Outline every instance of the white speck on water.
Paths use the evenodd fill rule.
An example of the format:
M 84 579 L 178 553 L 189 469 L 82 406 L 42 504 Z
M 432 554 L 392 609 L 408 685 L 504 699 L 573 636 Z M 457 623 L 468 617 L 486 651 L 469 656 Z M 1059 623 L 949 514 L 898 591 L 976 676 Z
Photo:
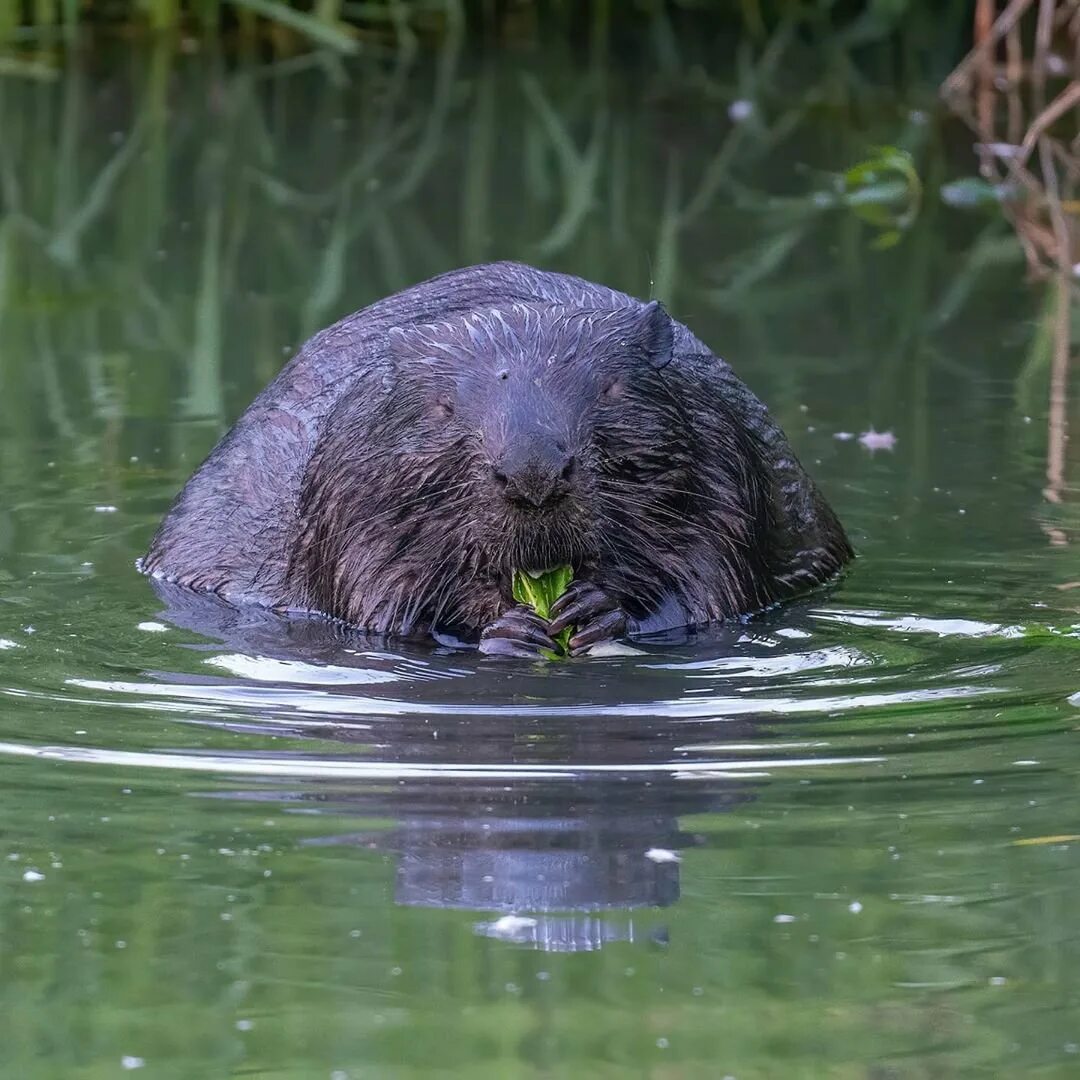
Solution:
M 27 625 L 22 628 L 24 633 L 30 635 L 36 633 L 36 628 L 32 625 Z
M 650 848 L 645 853 L 645 857 L 656 864 L 677 863 L 681 862 L 681 856 L 677 853 L 668 849 L 656 848 Z
M 851 432 L 842 431 L 834 434 L 833 438 L 839 441 L 850 441 L 855 438 L 855 434 Z
M 1074 1055 L 1080 1052 L 1080 1044 L 1073 1042 L 1068 1042 L 1063 1045 L 1063 1049 L 1066 1054 Z
M 792 914 L 782 914 L 774 915 L 773 922 L 779 924 L 783 924 L 792 923 L 796 920 L 796 916 Z
M 535 977 L 539 981 L 549 981 L 551 977 L 550 972 L 542 970 L 537 972 Z
M 856 900 L 851 902 L 848 906 L 848 910 L 853 914 L 858 914 L 862 912 L 863 908 L 862 903 Z
M 118 940 L 114 943 L 116 949 L 121 950 L 126 949 L 127 943 L 123 940 Z
M 145 1063 L 144 1059 L 140 1057 L 124 1055 L 121 1059 L 121 1065 L 124 1070 L 135 1070 L 144 1067 Z
M 86 729 L 76 729 L 74 733 L 76 735 L 84 736 L 88 733 Z
M 246 1032 L 252 1030 L 254 1027 L 254 1021 L 247 1019 L 241 1019 L 236 1022 L 235 1026 L 237 1030 Z
M 1032 759 L 1020 759 L 1011 763 L 1015 766 L 1037 766 L 1041 764 L 1040 761 Z
M 335 1070 L 330 1073 L 330 1080 L 350 1080 L 347 1072 L 343 1070 Z
M 155 633 L 163 633 L 168 631 L 168 627 L 160 622 L 152 621 L 145 621 L 137 624 L 137 629 L 141 631 Z
M 402 973 L 402 968 L 397 966 L 390 968 L 390 974 L 393 976 L 400 976 Z
M 512 994 L 516 994 L 520 992 L 520 987 L 516 983 L 512 982 L 507 982 L 505 985 L 506 992 Z
M 18 643 L 10 639 L 0 638 L 0 650 L 7 650 L 21 647 Z
M 1005 977 L 996 976 L 989 978 L 988 982 L 990 986 L 998 987 L 1006 985 L 1007 981 Z
M 356 939 L 362 937 L 362 931 L 359 929 L 350 930 L 349 935 L 352 938 Z
M 667 1038 L 661 1037 L 656 1040 L 656 1046 L 661 1049 L 667 1049 L 669 1046 L 669 1042 Z
M 806 639 L 812 636 L 809 632 L 794 628 L 785 627 L 775 630 L 776 635 L 790 639 Z
M 538 920 L 531 917 L 508 914 L 501 917 L 485 926 L 491 936 L 508 940 L 513 940 L 519 937 L 525 932 L 534 928 L 538 925 Z
M 702 996 L 704 992 L 703 988 L 699 986 L 692 987 L 692 992 L 693 996 Z
M 739 99 L 734 101 L 729 105 L 728 112 L 729 117 L 733 122 L 738 123 L 746 121 L 753 115 L 755 110 L 753 102 L 746 99 Z
M 94 505 L 94 512 L 99 513 L 113 513 L 117 512 L 118 508 L 117 506 L 109 504 Z

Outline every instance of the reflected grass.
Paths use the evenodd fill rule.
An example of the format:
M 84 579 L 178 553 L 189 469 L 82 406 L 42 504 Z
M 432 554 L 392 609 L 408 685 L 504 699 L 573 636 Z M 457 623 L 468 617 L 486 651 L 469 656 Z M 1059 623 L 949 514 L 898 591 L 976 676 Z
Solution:
M 143 50 L 117 52 L 106 69 L 75 56 L 54 80 L 0 79 L 0 123 L 9 152 L 0 157 L 0 379 L 21 391 L 2 395 L 0 424 L 15 437 L 0 470 L 17 479 L 33 432 L 60 438 L 78 461 L 122 461 L 125 452 L 184 473 L 309 334 L 341 315 L 415 281 L 466 262 L 512 257 L 602 280 L 641 296 L 658 296 L 747 373 L 786 427 L 802 425 L 801 406 L 877 357 L 863 423 L 904 423 L 913 451 L 930 458 L 929 371 L 945 365 L 958 380 L 996 370 L 1022 388 L 1041 368 L 1023 371 L 1015 356 L 952 348 L 954 327 L 971 325 L 971 305 L 994 313 L 988 339 L 1023 342 L 1039 299 L 1016 288 L 1024 258 L 993 200 L 943 199 L 943 189 L 970 175 L 956 125 L 936 107 L 937 59 L 926 64 L 933 76 L 898 95 L 888 63 L 821 62 L 817 38 L 782 19 L 762 38 L 717 39 L 707 51 L 676 33 L 667 44 L 679 63 L 656 69 L 649 43 L 613 63 L 607 23 L 597 19 L 584 49 L 556 36 L 542 55 L 475 54 L 464 19 L 447 19 L 438 43 L 341 60 L 326 50 L 285 59 L 235 58 L 212 46 L 190 56 L 168 37 Z M 905 167 L 904 192 L 866 182 L 872 150 L 890 146 Z M 886 252 L 873 250 L 884 230 L 896 243 Z M 965 394 L 986 392 L 970 378 Z

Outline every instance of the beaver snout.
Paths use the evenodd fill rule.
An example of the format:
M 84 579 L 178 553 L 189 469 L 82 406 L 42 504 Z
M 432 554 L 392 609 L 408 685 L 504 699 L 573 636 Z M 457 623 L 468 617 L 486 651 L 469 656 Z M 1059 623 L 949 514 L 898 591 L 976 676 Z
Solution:
M 507 500 L 518 505 L 536 508 L 551 506 L 561 501 L 572 489 L 576 465 L 575 459 L 562 443 L 534 438 L 528 438 L 501 456 L 492 466 L 492 474 L 495 484 Z

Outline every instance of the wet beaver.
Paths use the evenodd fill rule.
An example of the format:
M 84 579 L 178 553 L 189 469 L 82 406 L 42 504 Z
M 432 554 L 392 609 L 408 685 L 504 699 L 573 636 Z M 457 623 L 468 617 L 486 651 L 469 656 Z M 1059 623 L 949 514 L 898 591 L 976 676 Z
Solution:
M 445 274 L 376 303 L 314 336 L 247 410 L 186 485 L 161 525 L 140 568 L 160 579 L 217 594 L 233 604 L 252 602 L 291 613 L 321 614 L 371 633 L 408 636 L 448 633 L 495 654 L 535 655 L 568 625 L 574 653 L 604 639 L 713 622 L 762 608 L 833 576 L 852 554 L 842 528 L 762 405 L 725 364 L 662 308 L 575 277 L 500 262 Z M 546 622 L 511 599 L 512 572 L 572 565 L 575 580 Z

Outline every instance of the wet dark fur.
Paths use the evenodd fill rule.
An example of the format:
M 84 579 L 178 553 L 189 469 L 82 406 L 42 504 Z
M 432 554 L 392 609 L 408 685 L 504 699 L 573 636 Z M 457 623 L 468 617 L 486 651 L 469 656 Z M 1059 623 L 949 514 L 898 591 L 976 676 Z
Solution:
M 851 555 L 843 531 L 763 408 L 723 362 L 659 308 L 574 278 L 497 263 L 446 275 L 375 305 L 316 337 L 250 409 L 191 480 L 153 542 L 142 569 L 234 600 L 320 613 L 377 633 L 413 635 L 441 626 L 472 637 L 509 607 L 512 570 L 572 563 L 576 574 L 618 599 L 636 630 L 702 624 L 759 609 L 833 575 Z M 512 483 L 556 484 L 565 496 L 552 506 L 511 501 L 493 475 L 496 469 L 510 473 Z

